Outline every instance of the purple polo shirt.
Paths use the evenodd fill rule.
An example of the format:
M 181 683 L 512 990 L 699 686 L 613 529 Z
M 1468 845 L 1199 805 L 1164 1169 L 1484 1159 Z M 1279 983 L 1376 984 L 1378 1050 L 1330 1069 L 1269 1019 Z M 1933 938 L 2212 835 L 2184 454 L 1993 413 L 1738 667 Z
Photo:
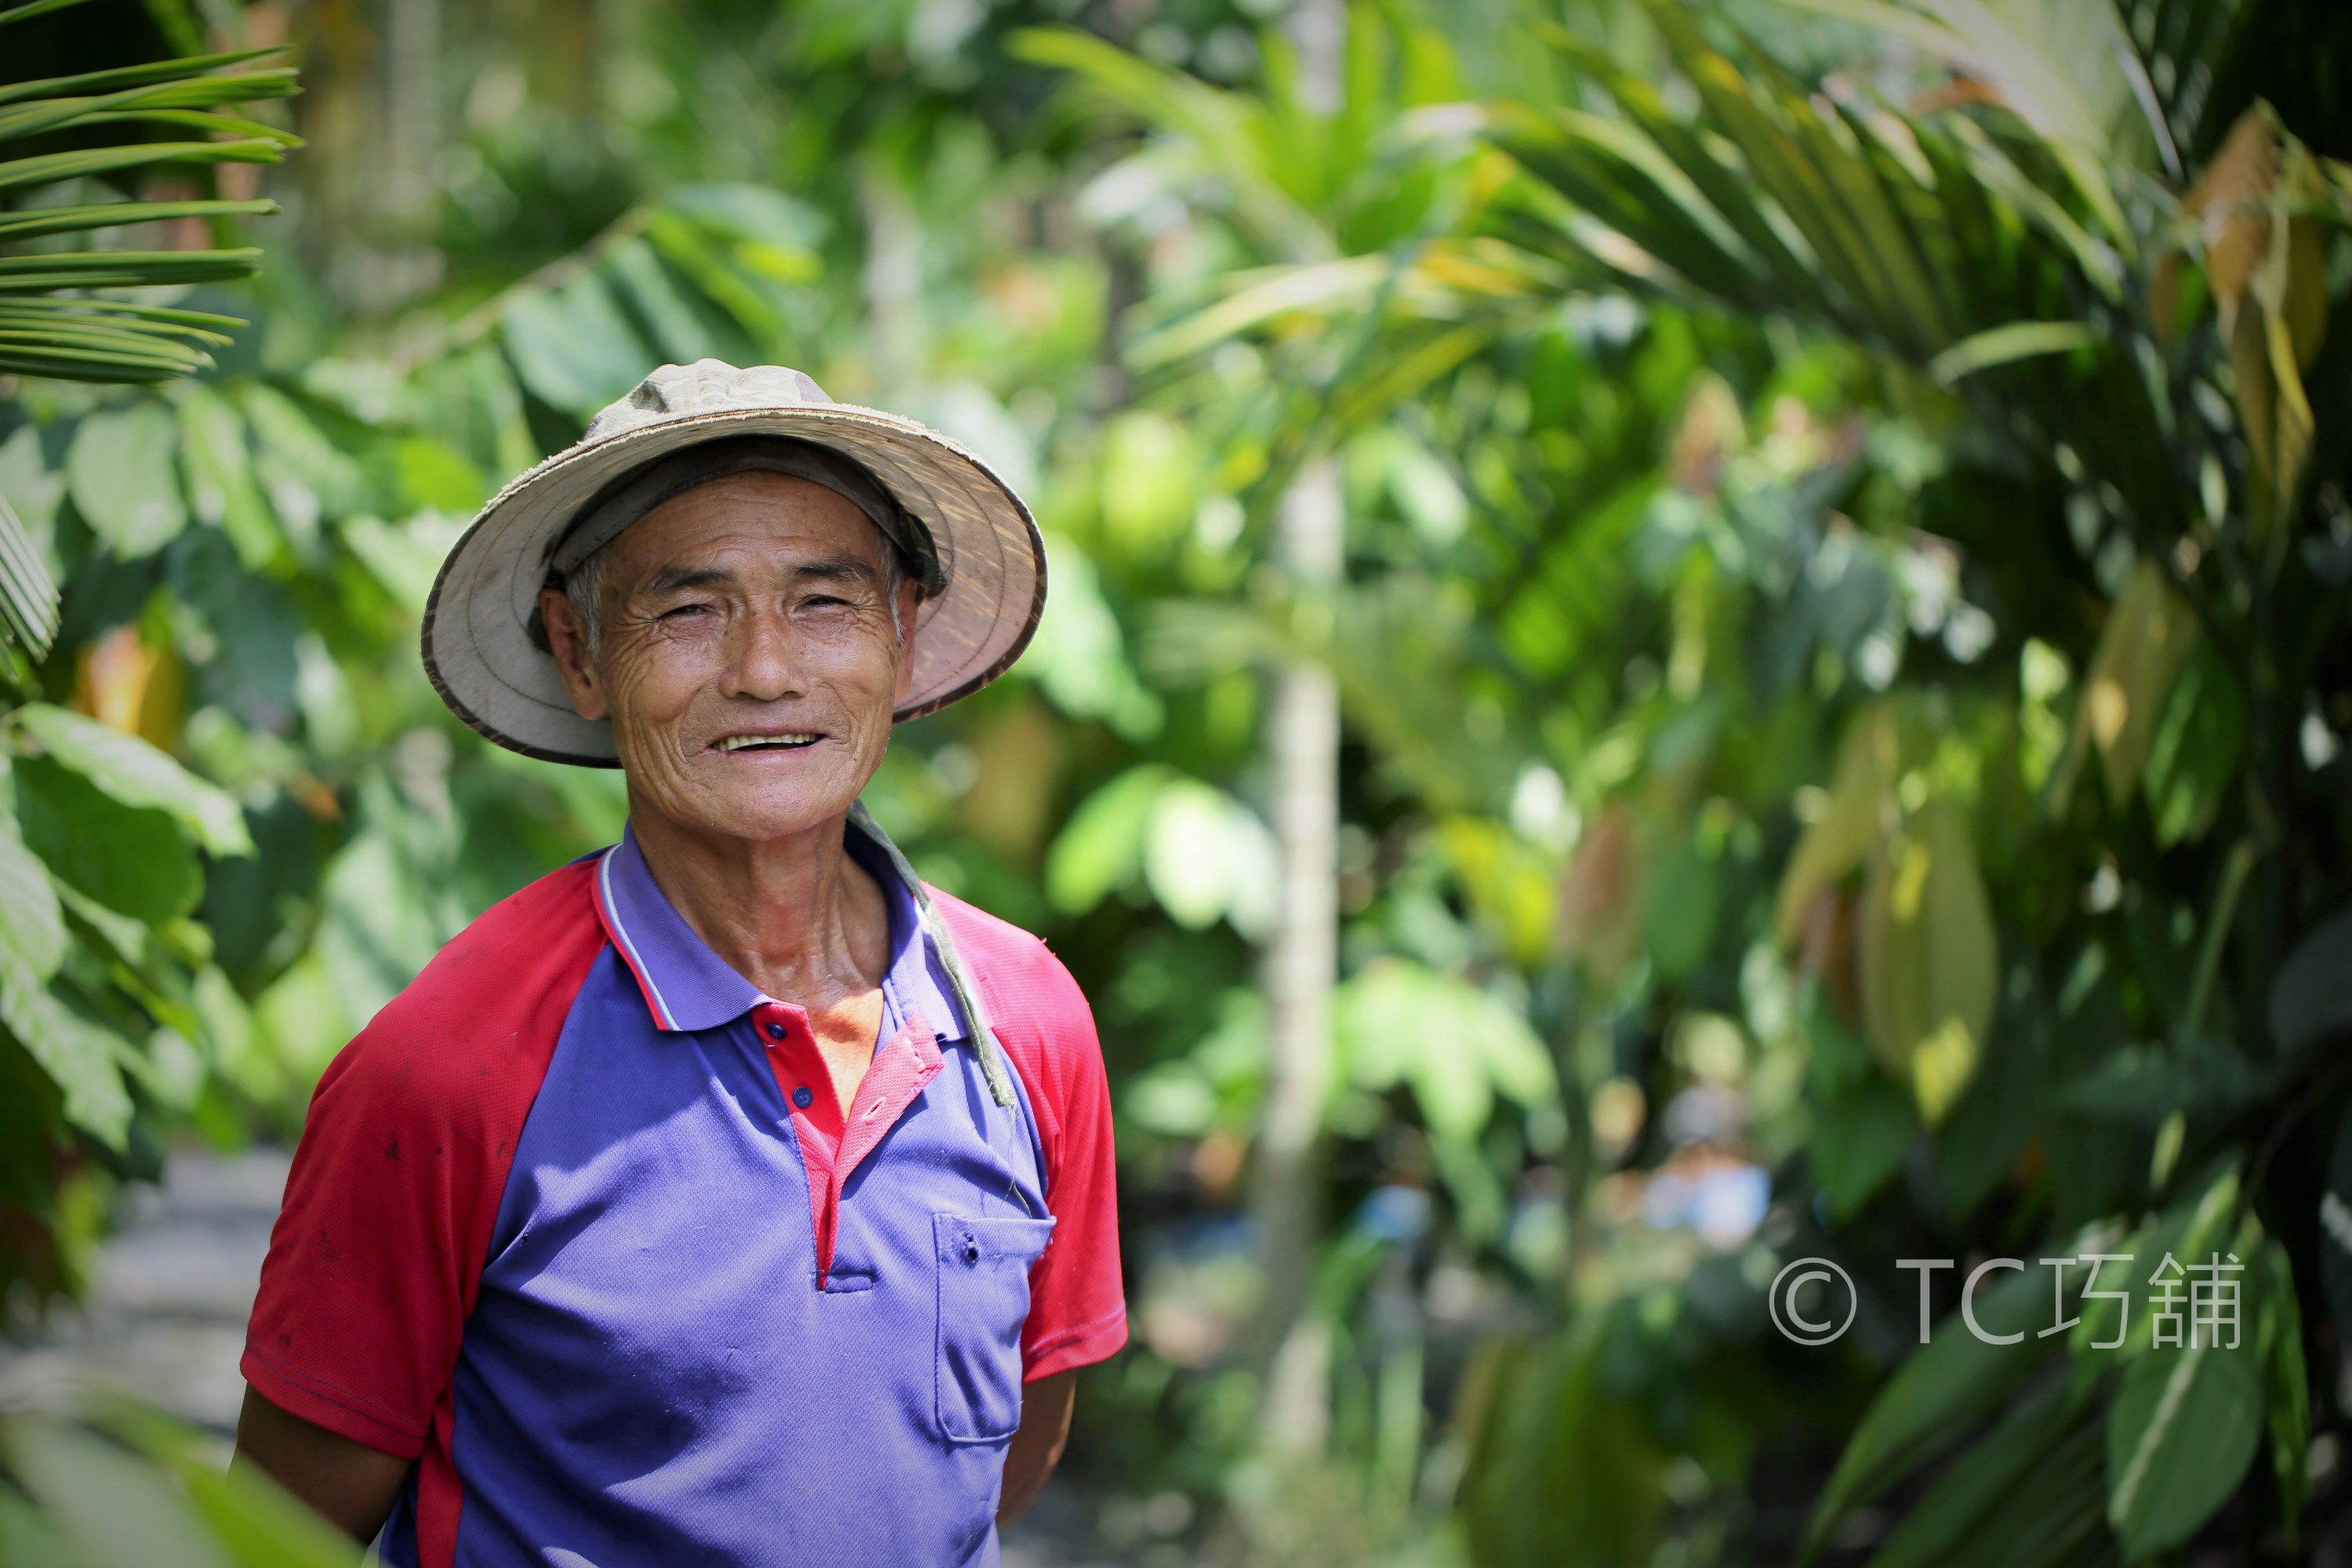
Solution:
M 935 891 L 930 894 L 1013 1070 L 1012 1105 L 998 1103 L 914 898 L 877 845 L 852 828 L 847 847 L 887 893 L 891 934 L 880 1039 L 852 1104 L 838 1106 L 802 1008 L 763 994 L 701 942 L 660 891 L 633 839 L 526 888 L 471 926 L 335 1060 L 315 1096 L 263 1279 L 243 1370 L 260 1394 L 299 1415 L 416 1462 L 386 1532 L 386 1560 L 401 1563 L 992 1563 L 1004 1447 L 1020 1416 L 1022 1383 L 1108 1356 L 1123 1343 L 1108 1102 L 1090 1016 L 1067 974 L 1036 940 Z

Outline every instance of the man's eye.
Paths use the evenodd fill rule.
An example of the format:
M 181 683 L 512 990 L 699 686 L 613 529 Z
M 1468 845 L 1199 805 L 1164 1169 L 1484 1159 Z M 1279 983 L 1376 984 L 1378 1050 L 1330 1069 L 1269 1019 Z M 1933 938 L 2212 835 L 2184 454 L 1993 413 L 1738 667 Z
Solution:
M 710 607 L 706 605 L 700 604 L 687 604 L 675 606 L 661 613 L 656 618 L 664 620 L 704 613 Z

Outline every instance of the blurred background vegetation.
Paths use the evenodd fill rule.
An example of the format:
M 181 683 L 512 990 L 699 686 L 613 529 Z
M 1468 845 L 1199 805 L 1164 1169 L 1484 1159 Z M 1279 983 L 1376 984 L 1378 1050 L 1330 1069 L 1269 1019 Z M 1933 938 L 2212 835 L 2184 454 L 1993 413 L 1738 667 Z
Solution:
M 867 799 L 929 879 L 1048 937 L 1096 1005 L 1117 1109 L 1134 1349 L 1085 1376 L 1066 1475 L 1107 1551 L 1139 1563 L 2040 1563 L 2347 1561 L 2352 1053 L 2350 332 L 2352 14 L 2320 0 L 92 0 L 0 10 L 0 1282 L 12 1336 L 71 1309 L 113 1215 L 173 1148 L 290 1142 L 328 1058 L 489 901 L 619 833 L 619 780 L 489 748 L 442 710 L 418 668 L 415 626 L 440 556 L 487 496 L 662 361 L 779 362 L 961 437 L 1032 500 L 1049 540 L 1053 600 L 1028 657 L 986 694 L 903 729 Z M 206 1532 L 205 1561 L 289 1562 L 318 1546 L 267 1500 L 219 1489 L 189 1436 L 120 1409 L 84 1425 L 0 1424 L 0 1557 L 156 1563 L 152 1532 Z M 2144 1270 L 2225 1253 L 2245 1266 L 2238 1350 L 2157 1349 Z M 1800 1257 L 1840 1261 L 1858 1288 L 1851 1332 L 1807 1348 L 1771 1330 L 1766 1289 Z M 2125 1311 L 2041 1258 L 2133 1254 Z M 1959 1322 L 1960 1279 L 2000 1256 L 1973 1309 L 1991 1344 Z

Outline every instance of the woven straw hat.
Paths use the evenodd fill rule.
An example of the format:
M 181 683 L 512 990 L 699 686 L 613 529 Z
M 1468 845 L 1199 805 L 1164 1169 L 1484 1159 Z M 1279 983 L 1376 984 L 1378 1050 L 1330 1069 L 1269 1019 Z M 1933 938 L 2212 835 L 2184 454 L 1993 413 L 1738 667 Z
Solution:
M 533 633 L 538 599 L 558 544 L 586 506 L 645 465 L 691 445 L 749 434 L 786 437 L 828 447 L 867 469 L 928 537 L 945 586 L 924 600 L 918 614 L 911 688 L 897 719 L 925 715 L 975 691 L 1006 669 L 1029 642 L 1043 609 L 1046 586 L 1044 542 L 1025 504 L 985 463 L 950 438 L 900 416 L 832 401 L 808 375 L 782 366 L 738 368 L 708 358 L 687 366 L 665 365 L 595 417 L 580 443 L 539 463 L 496 495 L 447 554 L 425 609 L 422 635 L 423 664 L 444 701 L 470 726 L 499 744 L 531 757 L 583 765 L 618 765 L 608 721 L 583 720 L 569 703 L 556 663 Z

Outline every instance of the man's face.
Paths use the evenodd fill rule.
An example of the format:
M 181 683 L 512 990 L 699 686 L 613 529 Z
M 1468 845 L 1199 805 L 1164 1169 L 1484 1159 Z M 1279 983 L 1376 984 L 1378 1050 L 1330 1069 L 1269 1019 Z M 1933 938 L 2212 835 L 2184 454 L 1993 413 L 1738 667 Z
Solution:
M 846 810 L 883 757 L 896 706 L 908 689 L 916 589 L 906 584 L 896 605 L 886 601 L 882 535 L 856 505 L 824 487 L 787 476 L 755 471 L 718 479 L 674 498 L 629 526 L 615 541 L 604 576 L 602 647 L 590 656 L 576 614 L 560 593 L 544 592 L 541 607 L 574 707 L 587 719 L 609 717 L 635 813 L 652 812 L 693 833 L 762 841 L 809 829 Z

